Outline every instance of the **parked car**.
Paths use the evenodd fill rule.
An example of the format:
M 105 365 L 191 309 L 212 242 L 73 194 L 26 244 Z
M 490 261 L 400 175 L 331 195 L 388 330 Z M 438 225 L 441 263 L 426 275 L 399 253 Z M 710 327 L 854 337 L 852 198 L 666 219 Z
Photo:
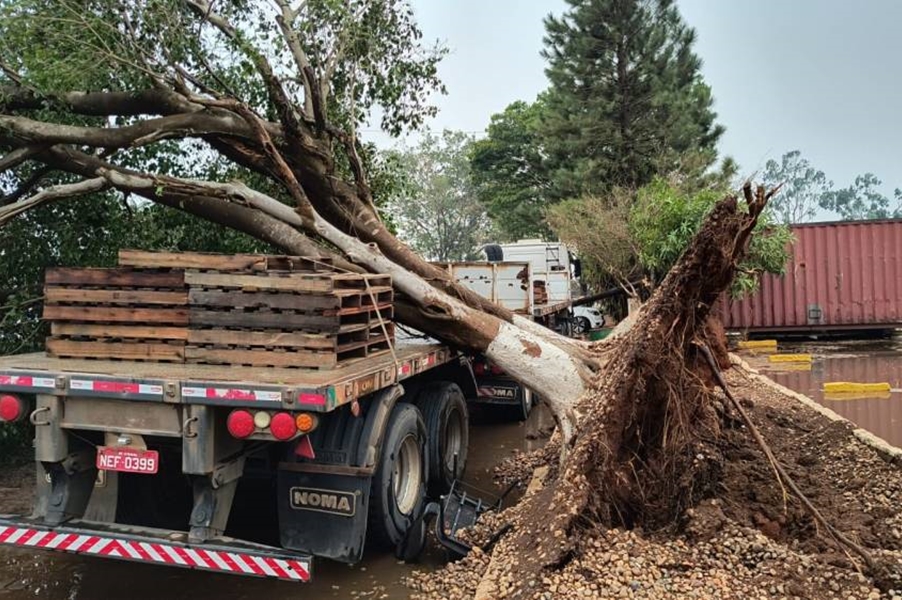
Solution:
M 604 316 L 599 309 L 589 306 L 574 306 L 572 309 L 573 316 L 572 321 L 572 330 L 574 334 L 580 334 L 585 333 L 591 330 L 596 330 L 601 328 L 605 325 L 605 320 Z

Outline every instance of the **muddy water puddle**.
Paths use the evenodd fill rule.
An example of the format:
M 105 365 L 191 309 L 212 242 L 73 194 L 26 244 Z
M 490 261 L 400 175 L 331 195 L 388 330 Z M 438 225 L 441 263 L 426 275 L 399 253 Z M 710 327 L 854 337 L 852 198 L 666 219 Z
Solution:
M 320 559 L 314 563 L 314 582 L 310 584 L 295 584 L 109 560 L 93 559 L 57 553 L 26 551 L 0 547 L 0 600 L 33 598 L 44 600 L 156 600 L 160 599 L 221 600 L 258 600 L 266 598 L 317 600 L 337 598 L 408 598 L 409 592 L 399 581 L 414 569 L 437 568 L 445 561 L 442 549 L 431 547 L 418 564 L 404 564 L 389 554 L 369 549 L 362 564 L 353 567 Z M 512 422 L 493 408 L 477 411 L 470 429 L 470 446 L 466 477 L 467 483 L 495 494 L 500 492 L 492 483 L 491 471 L 500 460 L 517 450 L 531 450 L 540 443 L 529 440 L 539 428 L 547 429 L 551 421 L 546 412 L 536 409 L 526 423 Z M 9 498 L 13 483 L 2 477 L 0 487 L 6 493 L 0 496 L 0 514 L 22 509 L 23 497 Z M 31 495 L 31 489 L 23 489 L 20 495 Z
M 888 340 L 872 341 L 809 342 L 779 343 L 779 353 L 811 354 L 811 364 L 770 363 L 766 354 L 744 357 L 751 364 L 779 383 L 811 398 L 895 446 L 902 447 L 902 336 Z M 891 391 L 882 392 L 829 394 L 823 391 L 826 382 L 889 383 Z

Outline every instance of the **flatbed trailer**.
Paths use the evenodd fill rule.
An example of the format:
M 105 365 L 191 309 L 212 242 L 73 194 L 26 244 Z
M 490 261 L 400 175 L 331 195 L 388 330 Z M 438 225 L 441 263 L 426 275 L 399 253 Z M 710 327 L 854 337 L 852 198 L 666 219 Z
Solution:
M 400 343 L 389 352 L 328 369 L 294 369 L 53 358 L 41 353 L 0 357 L 0 415 L 9 422 L 29 418 L 35 428 L 37 495 L 32 516 L 0 516 L 0 544 L 288 580 L 309 581 L 314 556 L 355 563 L 361 559 L 366 538 L 408 559 L 422 549 L 424 529 L 420 518 L 428 495 L 440 495 L 462 474 L 466 460 L 468 419 L 465 398 L 477 393 L 467 358 L 438 343 Z M 257 523 L 251 514 L 249 530 L 276 514 L 278 543 L 226 536 L 238 482 L 261 483 L 264 492 Z

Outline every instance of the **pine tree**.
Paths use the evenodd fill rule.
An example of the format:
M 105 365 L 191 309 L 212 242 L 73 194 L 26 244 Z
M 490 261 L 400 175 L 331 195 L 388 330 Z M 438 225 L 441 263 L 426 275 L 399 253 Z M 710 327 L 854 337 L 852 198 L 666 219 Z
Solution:
M 713 98 L 700 73 L 701 60 L 691 51 L 697 34 L 684 23 L 673 0 L 566 0 L 571 8 L 561 17 L 547 17 L 544 56 L 549 62 L 546 72 L 551 84 L 547 98 L 547 110 L 541 128 L 543 143 L 551 169 L 554 194 L 561 198 L 601 192 L 613 186 L 636 188 L 648 182 L 657 174 L 678 170 L 689 156 L 693 165 L 711 166 L 716 158 L 715 145 L 724 128 L 715 123 L 716 113 L 712 110 Z

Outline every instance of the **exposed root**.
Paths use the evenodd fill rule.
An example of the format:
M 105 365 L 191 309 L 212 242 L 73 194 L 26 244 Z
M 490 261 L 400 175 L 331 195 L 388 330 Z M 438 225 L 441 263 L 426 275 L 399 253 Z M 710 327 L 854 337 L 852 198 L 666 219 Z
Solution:
M 532 595 L 528 584 L 547 571 L 559 570 L 577 555 L 584 532 L 610 526 L 639 527 L 653 530 L 676 526 L 687 509 L 713 494 L 723 465 L 716 443 L 721 427 L 710 386 L 714 377 L 695 345 L 696 339 L 713 337 L 708 319 L 710 308 L 731 283 L 736 266 L 748 247 L 749 237 L 767 200 L 763 187 L 754 193 L 746 186 L 747 210 L 742 210 L 733 196 L 718 203 L 681 259 L 639 313 L 629 330 L 603 346 L 608 362 L 604 371 L 592 382 L 576 409 L 584 417 L 579 425 L 579 433 L 556 481 L 525 500 L 519 509 L 521 526 L 498 542 L 478 589 L 477 598 L 524 598 Z

